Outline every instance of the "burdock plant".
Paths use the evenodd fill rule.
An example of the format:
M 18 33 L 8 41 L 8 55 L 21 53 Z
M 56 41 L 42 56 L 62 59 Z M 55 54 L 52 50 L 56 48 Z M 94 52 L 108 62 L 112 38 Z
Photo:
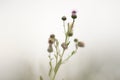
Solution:
M 67 20 L 66 16 L 64 16 L 60 19 L 62 19 L 63 23 L 64 30 L 65 40 L 60 44 L 58 40 L 54 34 L 51 34 L 48 40 L 48 44 L 49 44 L 47 51 L 49 52 L 48 59 L 49 57 L 49 67 L 50 65 L 48 75 L 50 80 L 55 80 L 57 73 L 60 68 L 60 66 L 71 58 L 77 51 L 79 47 L 84 47 L 84 43 L 81 41 L 80 41 L 76 38 L 73 40 L 75 44 L 75 49 L 70 52 L 67 56 L 66 58 L 63 58 L 66 51 L 69 47 L 70 43 L 70 39 L 73 35 L 73 30 L 75 21 L 77 17 L 76 13 L 77 15 L 77 12 L 76 11 L 72 11 L 71 17 L 72 19 L 72 23 L 68 23 L 66 28 L 65 23 L 66 25 L 65 21 Z M 43 79 L 40 75 L 40 80 L 44 80 Z M 62 47 L 62 51 L 61 49 L 60 47 Z

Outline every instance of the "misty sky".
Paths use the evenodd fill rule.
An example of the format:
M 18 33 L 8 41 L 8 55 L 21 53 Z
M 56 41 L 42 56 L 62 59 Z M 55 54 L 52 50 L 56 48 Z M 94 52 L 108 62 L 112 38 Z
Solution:
M 46 80 L 49 78 L 46 77 L 48 69 L 47 47 L 48 47 L 47 41 L 50 34 L 52 33 L 56 34 L 56 36 L 61 42 L 63 39 L 63 30 L 61 18 L 63 15 L 67 16 L 68 20 L 67 22 L 71 22 L 70 14 L 72 10 L 76 10 L 78 17 L 75 24 L 74 33 L 75 33 L 73 37 L 77 37 L 81 40 L 85 42 L 85 47 L 78 50 L 77 54 L 72 57 L 69 62 L 62 66 L 60 71 L 58 75 L 58 80 L 63 80 L 60 78 L 65 78 L 65 80 L 120 80 L 120 41 L 120 1 L 118 0 L 0 0 L 0 80 L 39 80 L 39 75 L 43 75 Z M 71 49 L 75 46 L 72 45 Z

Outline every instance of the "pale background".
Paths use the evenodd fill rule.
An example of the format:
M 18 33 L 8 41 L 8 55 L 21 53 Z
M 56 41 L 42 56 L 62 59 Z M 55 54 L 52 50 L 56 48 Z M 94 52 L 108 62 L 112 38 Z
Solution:
M 120 0 L 0 0 L 0 80 L 39 80 L 39 75 L 43 75 L 46 80 L 48 80 L 47 74 L 48 68 L 48 60 L 47 56 L 48 54 L 46 50 L 48 46 L 47 41 L 50 33 L 55 33 L 59 40 L 63 40 L 63 29 L 62 25 L 61 16 L 65 15 L 70 18 L 68 18 L 68 22 L 71 22 L 70 14 L 73 9 L 77 10 L 78 19 L 76 20 L 74 37 L 78 37 L 81 40 L 85 42 L 86 46 L 87 47 L 79 49 L 78 53 L 71 58 L 69 62 L 61 67 L 61 70 L 58 75 L 58 80 L 63 80 L 60 78 L 64 78 L 66 80 L 120 80 L 120 24 Z

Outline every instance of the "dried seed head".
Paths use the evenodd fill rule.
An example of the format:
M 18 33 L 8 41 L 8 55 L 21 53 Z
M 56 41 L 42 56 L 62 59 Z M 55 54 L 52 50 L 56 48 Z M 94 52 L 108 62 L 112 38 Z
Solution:
M 64 43 L 61 44 L 61 45 L 64 50 L 68 48 L 68 45 Z
M 79 41 L 78 43 L 78 47 L 84 47 L 85 46 L 83 42 Z

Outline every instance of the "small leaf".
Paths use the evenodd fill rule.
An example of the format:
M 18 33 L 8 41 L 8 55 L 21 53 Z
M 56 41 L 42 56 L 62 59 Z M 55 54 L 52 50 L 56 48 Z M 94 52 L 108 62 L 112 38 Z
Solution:
M 70 40 L 67 44 L 67 47 L 70 43 Z
M 71 55 L 75 54 L 75 51 L 72 51 Z

